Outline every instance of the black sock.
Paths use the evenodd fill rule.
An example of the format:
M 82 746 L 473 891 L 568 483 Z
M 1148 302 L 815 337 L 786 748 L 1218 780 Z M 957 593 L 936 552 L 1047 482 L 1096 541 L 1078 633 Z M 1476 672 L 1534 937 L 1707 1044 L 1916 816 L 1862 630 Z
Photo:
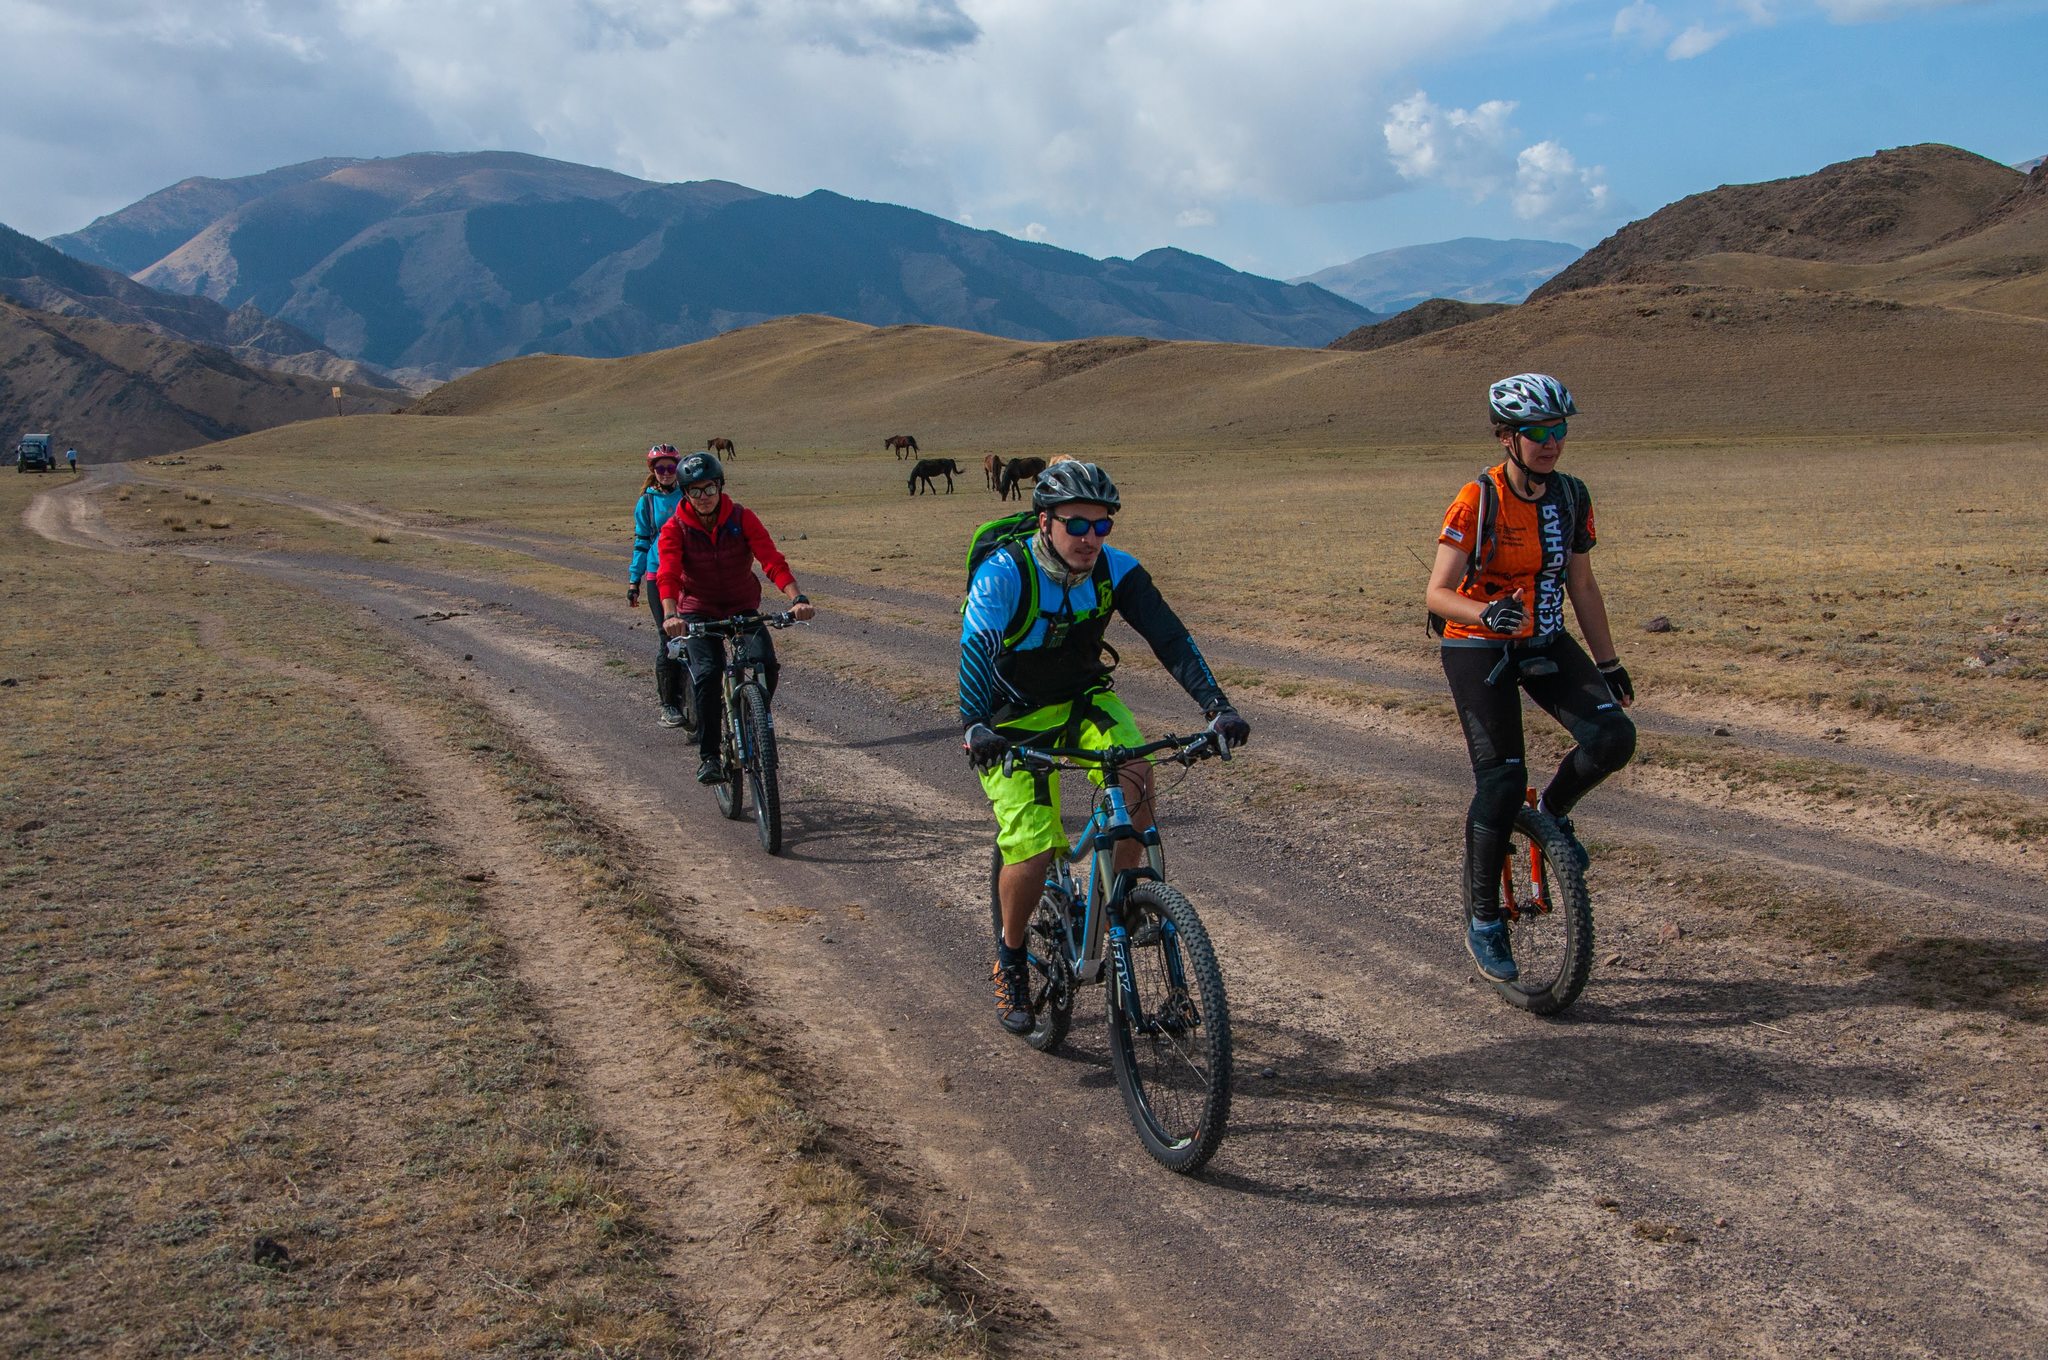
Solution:
M 1005 969 L 1024 966 L 1027 961 L 1027 948 L 1010 946 L 1005 942 L 998 939 L 997 946 L 998 965 Z

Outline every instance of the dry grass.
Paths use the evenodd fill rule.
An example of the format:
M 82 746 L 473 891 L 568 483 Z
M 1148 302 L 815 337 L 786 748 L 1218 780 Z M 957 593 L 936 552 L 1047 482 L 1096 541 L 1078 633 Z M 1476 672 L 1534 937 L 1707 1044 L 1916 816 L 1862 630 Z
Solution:
M 1833 714 L 2042 738 L 2041 682 L 2047 678 L 2048 505 L 2008 490 L 2048 471 L 2048 448 L 2038 441 L 1797 439 L 1616 445 L 1589 419 L 1567 465 L 1590 482 L 1604 539 L 1596 559 L 1622 648 L 1646 696 L 1677 689 Z M 1485 440 L 1396 447 L 1340 446 L 1307 434 L 1225 463 L 1160 446 L 1094 446 L 1127 491 L 1117 542 L 1140 554 L 1198 628 L 1361 655 L 1424 672 L 1434 661 L 1421 627 L 1420 588 L 1442 506 L 1490 454 Z M 387 418 L 278 431 L 222 447 L 234 479 L 289 487 L 322 436 L 350 441 L 321 451 L 322 488 L 345 499 L 544 529 L 626 556 L 635 479 L 629 458 L 591 450 L 634 444 L 633 413 L 593 432 L 579 420 L 492 417 Z M 731 470 L 734 493 L 761 511 L 798 570 L 955 594 L 970 529 L 1002 508 L 984 491 L 912 499 L 901 492 L 899 464 L 878 451 L 842 447 L 744 452 Z M 1675 622 L 1671 633 L 1647 634 L 1640 625 L 1661 615 Z
M 612 1152 L 560 1080 L 546 1034 L 509 982 L 509 960 L 365 724 L 327 693 L 237 666 L 204 648 L 175 612 L 218 607 L 241 639 L 283 655 L 331 645 L 374 667 L 375 649 L 249 578 L 219 582 L 179 559 L 107 561 L 25 540 L 12 502 L 0 538 L 0 571 L 35 588 L 0 598 L 12 658 L 0 798 L 11 811 L 0 851 L 6 1044 L 0 1120 L 10 1174 L 0 1192 L 0 1304 L 13 1353 L 465 1354 L 493 1350 L 658 1355 L 680 1350 L 685 1325 L 646 1255 L 647 1239 Z M 124 614 L 124 647 L 108 648 L 101 622 L 111 597 Z M 180 601 L 177 611 L 126 606 L 126 595 Z

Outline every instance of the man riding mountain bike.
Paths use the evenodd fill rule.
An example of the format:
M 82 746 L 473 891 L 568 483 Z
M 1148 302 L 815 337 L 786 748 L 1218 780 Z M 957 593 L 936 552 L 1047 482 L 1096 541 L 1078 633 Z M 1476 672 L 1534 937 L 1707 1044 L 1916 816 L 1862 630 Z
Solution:
M 1202 710 L 1221 739 L 1234 747 L 1248 739 L 1250 726 L 1232 707 L 1187 630 L 1134 556 L 1105 544 L 1121 499 L 1110 477 L 1095 464 L 1061 460 L 1039 475 L 1032 498 L 1036 531 L 1000 545 L 973 572 L 963 615 L 958 696 L 964 746 L 995 812 L 1002 865 L 997 881 L 1002 922 L 994 971 L 996 1006 L 1003 1028 L 1016 1035 L 1030 1031 L 1026 931 L 1054 852 L 1064 849 L 1057 776 L 1023 769 L 1005 775 L 998 766 L 1012 743 L 1068 745 L 1094 749 L 1143 744 L 1143 735 L 1111 683 L 1116 655 L 1103 639 L 1112 612 L 1120 615 L 1150 644 L 1154 653 Z M 1154 825 L 1151 766 L 1136 762 L 1121 774 L 1132 820 L 1141 831 Z M 1144 851 L 1137 840 L 1124 840 L 1115 849 L 1117 869 L 1137 868 Z
M 664 617 L 662 629 L 670 637 L 683 636 L 689 624 L 759 611 L 763 587 L 753 568 L 756 561 L 790 601 L 795 619 L 813 618 L 814 610 L 758 516 L 725 496 L 723 464 L 710 453 L 695 453 L 681 461 L 677 476 L 684 498 L 658 533 L 656 582 Z M 724 725 L 721 680 L 725 665 L 724 640 L 715 637 L 689 637 L 684 649 L 697 713 L 700 762 L 696 777 L 701 785 L 721 781 L 720 743 Z M 771 699 L 780 671 L 769 634 L 764 630 L 750 640 L 761 656 L 761 676 Z

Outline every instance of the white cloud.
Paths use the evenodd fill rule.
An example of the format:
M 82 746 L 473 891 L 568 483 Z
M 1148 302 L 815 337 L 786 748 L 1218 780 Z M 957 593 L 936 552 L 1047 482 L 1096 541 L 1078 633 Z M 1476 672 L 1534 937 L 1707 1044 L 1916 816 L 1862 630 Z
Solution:
M 1637 42 L 1649 46 L 1661 45 L 1671 32 L 1672 23 L 1655 5 L 1646 0 L 1635 0 L 1632 4 L 1617 12 L 1612 23 L 1612 36 L 1618 40 Z
M 987 222 L 1040 220 L 1095 248 L 1151 245 L 1233 206 L 1361 203 L 1406 188 L 1382 132 L 1385 108 L 1423 64 L 1454 58 L 1491 34 L 1540 19 L 1564 1 L 1303 0 L 1275 9 L 1226 0 L 579 0 L 499 0 L 484 11 L 462 0 L 0 0 L 0 26 L 15 51 L 32 51 L 47 87 L 92 94 L 15 108 L 0 129 L 0 176 L 29 230 L 60 231 L 188 174 L 237 175 L 312 157 L 500 147 L 601 165 L 656 179 L 728 178 L 780 193 L 823 187 Z
M 1702 24 L 1696 23 L 1683 30 L 1669 45 L 1666 56 L 1673 61 L 1695 58 L 1709 51 L 1728 37 L 1730 30 L 1725 28 L 1711 29 Z
M 1984 3 L 1984 0 L 1817 0 L 1819 8 L 1834 22 L 1848 24 L 1880 21 L 1919 11 L 1956 7 L 1960 5 Z
M 1599 167 L 1580 167 L 1571 153 L 1557 142 L 1546 140 L 1523 149 L 1517 157 L 1512 203 L 1517 217 L 1566 229 L 1601 223 L 1612 211 L 1612 194 Z
M 1212 210 L 1205 208 L 1192 208 L 1181 211 L 1176 217 L 1175 225 L 1185 228 L 1196 228 L 1212 226 L 1216 223 L 1216 215 Z
M 1025 240 L 1035 242 L 1045 242 L 1049 239 L 1050 233 L 1048 228 L 1044 224 L 1034 221 L 1027 224 L 1019 234 Z
M 1477 201 L 1504 195 L 1518 218 L 1561 232 L 1601 224 L 1611 208 L 1611 194 L 1600 167 L 1580 168 L 1572 154 L 1554 139 L 1515 150 L 1516 131 L 1510 121 L 1517 105 L 1508 101 L 1488 101 L 1471 110 L 1441 108 L 1420 91 L 1392 106 L 1383 128 L 1391 159 L 1404 178 L 1443 184 Z

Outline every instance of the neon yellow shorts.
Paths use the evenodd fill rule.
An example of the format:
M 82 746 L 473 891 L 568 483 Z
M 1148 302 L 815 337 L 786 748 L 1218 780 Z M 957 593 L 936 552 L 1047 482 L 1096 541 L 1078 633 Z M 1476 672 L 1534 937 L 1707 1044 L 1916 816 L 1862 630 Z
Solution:
M 1068 842 L 1061 822 L 1058 773 L 1042 774 L 1020 769 L 1005 777 L 999 767 L 979 775 L 992 805 L 998 825 L 998 846 L 1005 864 L 1021 863 L 1046 850 L 1064 848 Z M 1143 735 L 1126 705 L 1111 691 L 1102 688 L 1067 703 L 1053 705 L 1025 714 L 994 729 L 1002 736 L 1018 743 L 1075 746 L 1090 750 L 1143 744 Z M 1099 787 L 1103 782 L 1100 771 L 1090 771 L 1090 781 Z

